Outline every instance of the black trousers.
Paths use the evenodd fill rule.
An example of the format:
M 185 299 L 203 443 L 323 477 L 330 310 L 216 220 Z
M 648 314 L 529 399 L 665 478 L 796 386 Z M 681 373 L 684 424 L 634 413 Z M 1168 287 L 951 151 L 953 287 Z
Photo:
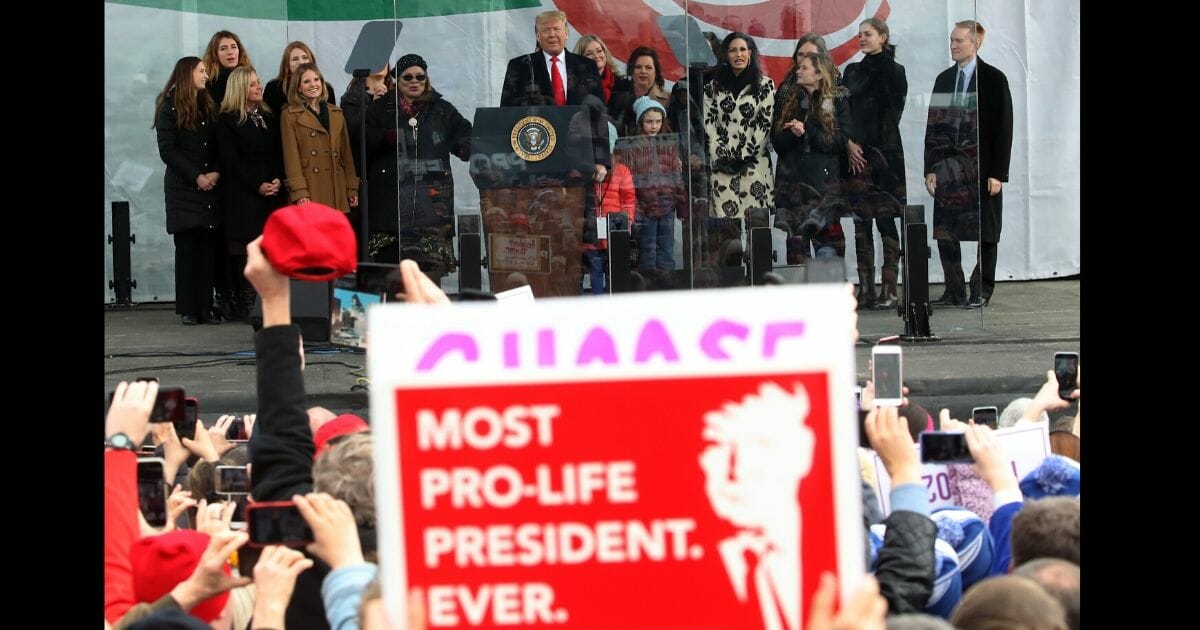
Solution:
M 998 243 L 979 242 L 979 259 L 974 268 L 970 278 L 970 298 L 980 297 L 991 299 L 995 285 L 995 274 L 998 251 Z M 945 293 L 951 296 L 960 297 L 967 295 L 964 279 L 960 240 L 937 240 L 938 250 L 945 277 Z
M 225 253 L 225 243 L 218 231 L 209 229 L 195 229 L 174 234 L 175 256 L 176 313 L 195 317 L 208 316 L 213 302 L 214 276 L 217 252 Z

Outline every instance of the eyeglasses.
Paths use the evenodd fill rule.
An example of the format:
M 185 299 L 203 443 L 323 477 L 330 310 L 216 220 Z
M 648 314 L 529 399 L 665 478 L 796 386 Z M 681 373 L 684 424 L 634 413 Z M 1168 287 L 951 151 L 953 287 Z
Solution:
M 401 79 L 407 82 L 415 81 L 419 82 L 423 82 L 426 78 L 426 74 L 405 74 L 401 76 Z

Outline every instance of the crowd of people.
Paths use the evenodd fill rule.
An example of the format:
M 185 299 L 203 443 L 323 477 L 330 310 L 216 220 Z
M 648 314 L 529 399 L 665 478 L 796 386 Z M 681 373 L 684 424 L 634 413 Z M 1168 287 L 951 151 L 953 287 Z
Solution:
M 172 422 L 149 422 L 159 388 L 156 380 L 118 384 L 106 418 L 105 471 L 105 625 L 114 628 L 424 628 L 427 600 L 419 587 L 410 592 L 407 621 L 386 623 L 380 599 L 373 439 L 369 424 L 360 417 L 305 407 L 304 360 L 299 328 L 290 319 L 290 281 L 264 253 L 262 236 L 247 243 L 244 276 L 263 301 L 264 327 L 256 333 L 257 410 L 242 419 L 246 441 L 231 440 L 234 416 L 223 416 L 207 427 L 201 420 L 181 436 Z M 1064 395 L 1053 370 L 1034 397 L 1015 400 L 997 419 L 998 428 L 1048 421 L 1053 432 L 1065 432 L 1073 441 L 1053 441 L 1054 453 L 1021 479 L 1012 474 L 1011 455 L 989 426 L 958 422 L 944 409 L 935 418 L 906 394 L 900 407 L 875 406 L 873 383 L 865 382 L 861 401 L 866 447 L 860 447 L 863 523 L 847 534 L 863 536 L 869 575 L 852 598 L 835 611 L 836 578 L 826 573 L 807 611 L 806 628 L 973 628 L 1019 627 L 1054 630 L 1079 627 L 1079 483 L 1080 388 Z M 974 463 L 950 466 L 956 505 L 931 510 L 916 448 L 918 435 L 929 430 L 963 433 Z M 313 542 L 301 548 L 276 545 L 248 545 L 248 534 L 237 526 L 258 503 L 292 502 L 312 533 Z M 450 299 L 413 260 L 400 263 L 406 301 L 414 305 L 449 305 Z M 892 481 L 886 515 L 875 493 L 869 457 L 877 454 Z M 150 524 L 138 501 L 144 493 L 169 495 L 162 523 Z M 248 488 L 223 487 L 219 472 L 230 467 L 246 470 Z M 161 462 L 160 478 L 145 479 L 139 473 L 139 454 Z M 844 316 L 856 318 L 848 287 Z M 1075 415 L 1050 418 L 1075 404 Z
M 643 286 L 671 288 L 691 272 L 695 286 L 745 283 L 745 275 L 729 271 L 746 261 L 745 242 L 750 223 L 765 220 L 786 235 L 787 264 L 799 265 L 814 257 L 846 256 L 841 217 L 853 218 L 859 308 L 891 309 L 896 306 L 901 237 L 896 224 L 908 199 L 900 121 L 909 98 L 908 82 L 889 26 L 879 18 L 865 19 L 857 29 L 862 58 L 839 70 L 821 37 L 810 32 L 797 39 L 791 67 L 778 83 L 764 73 L 755 37 L 739 31 L 707 38 L 717 62 L 667 86 L 661 59 L 651 41 L 633 49 L 623 70 L 601 37 L 587 33 L 568 51 L 569 27 L 565 13 L 545 10 L 534 19 L 535 51 L 509 60 L 501 88 L 500 107 L 581 107 L 582 133 L 562 133 L 591 166 L 581 180 L 567 173 L 551 185 L 523 183 L 532 193 L 490 187 L 472 163 L 472 176 L 481 192 L 481 217 L 488 233 L 550 235 L 548 276 L 583 266 L 581 273 L 559 284 L 562 294 L 579 294 L 579 278 L 588 275 L 591 292 L 606 293 L 608 267 L 605 237 L 596 223 L 615 210 L 602 196 L 620 188 L 614 162 L 626 163 L 636 201 L 615 206 L 633 232 L 631 266 Z M 410 257 L 436 279 L 456 270 L 454 187 L 450 157 L 471 160 L 472 123 L 434 88 L 429 62 L 413 52 L 353 80 L 337 99 L 308 44 L 296 40 L 284 47 L 277 75 L 263 86 L 240 37 L 224 29 L 213 35 L 202 57 L 182 57 L 157 100 L 155 125 L 165 172 L 166 225 L 176 244 L 177 311 L 185 325 L 246 319 L 255 295 L 239 275 L 245 244 L 260 232 L 265 216 L 283 204 L 316 201 L 343 211 L 367 243 L 365 259 L 388 264 Z M 1012 140 L 1012 102 L 1005 74 L 977 57 L 987 32 L 980 23 L 969 19 L 955 24 L 949 42 L 954 65 L 937 76 L 930 100 L 922 171 L 926 188 L 934 198 L 932 229 L 946 277 L 945 291 L 934 305 L 976 307 L 987 305 L 994 291 L 996 258 Z M 961 242 L 979 240 L 979 261 L 969 279 L 964 278 Z M 368 192 L 367 224 L 360 229 L 360 176 Z M 882 263 L 875 266 L 875 228 L 882 239 Z M 657 147 L 663 159 L 641 159 L 646 147 Z M 547 194 L 564 200 L 559 209 L 542 202 Z M 365 123 L 365 146 L 359 139 L 358 126 Z M 701 277 L 716 268 L 720 277 Z

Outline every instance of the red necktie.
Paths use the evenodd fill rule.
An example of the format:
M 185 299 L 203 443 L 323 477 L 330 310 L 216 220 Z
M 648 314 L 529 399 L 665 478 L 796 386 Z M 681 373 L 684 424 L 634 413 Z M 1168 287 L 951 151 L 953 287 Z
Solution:
M 567 104 L 563 79 L 558 67 L 558 56 L 551 56 L 552 71 L 551 75 L 553 93 L 556 105 L 561 106 Z
M 748 615 L 747 628 L 757 630 L 767 628 L 762 612 L 756 578 L 756 572 L 760 559 L 759 554 L 748 548 L 743 550 L 743 556 L 746 563 L 746 574 L 747 600 L 745 609 Z

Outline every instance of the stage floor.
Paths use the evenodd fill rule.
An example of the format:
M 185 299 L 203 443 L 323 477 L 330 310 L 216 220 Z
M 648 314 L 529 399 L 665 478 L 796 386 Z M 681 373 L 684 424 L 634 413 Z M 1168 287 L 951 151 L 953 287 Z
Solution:
M 949 407 L 957 418 L 966 418 L 973 406 L 996 405 L 1001 408 L 1014 398 L 1033 395 L 1043 382 L 1056 351 L 1079 351 L 1080 285 L 1077 277 L 1059 280 L 1000 283 L 989 307 L 981 309 L 935 308 L 931 323 L 933 333 L 943 338 L 941 342 L 905 344 L 904 377 L 912 398 L 934 413 L 941 407 Z M 183 386 L 189 395 L 199 397 L 201 418 L 209 425 L 222 413 L 252 413 L 256 406 L 253 330 L 247 324 L 229 323 L 186 327 L 180 324 L 172 303 L 105 308 L 105 399 L 118 381 L 157 375 L 165 385 Z M 365 355 L 320 344 L 307 344 L 305 379 L 310 404 L 367 416 L 368 398 L 359 378 L 365 376 Z M 903 332 L 903 321 L 892 311 L 860 312 L 859 328 L 862 339 L 855 350 L 859 382 L 866 379 L 871 344 L 880 337 Z M 932 285 L 929 294 L 935 298 L 943 292 L 941 285 Z

